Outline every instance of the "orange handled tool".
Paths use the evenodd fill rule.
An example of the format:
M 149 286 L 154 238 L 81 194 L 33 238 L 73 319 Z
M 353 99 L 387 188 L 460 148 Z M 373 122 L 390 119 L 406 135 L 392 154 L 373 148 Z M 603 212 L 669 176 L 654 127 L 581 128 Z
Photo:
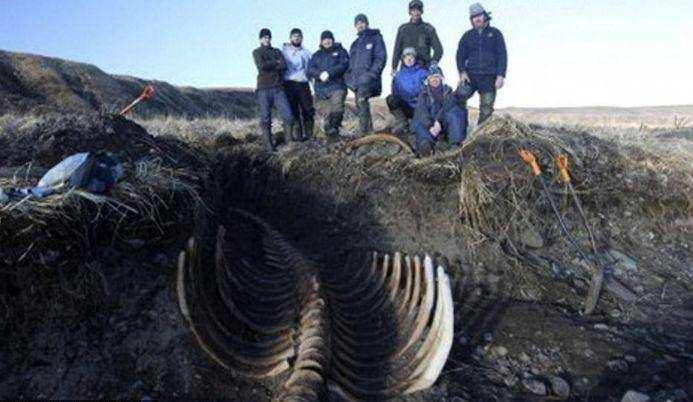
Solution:
M 565 155 L 556 155 L 555 159 L 558 171 L 559 177 L 564 184 L 564 185 L 568 185 L 571 181 L 571 177 L 567 169 L 568 167 L 568 157 Z
M 148 85 L 144 90 L 134 101 L 119 113 L 120 116 L 124 116 L 126 114 L 131 110 L 140 102 L 144 100 L 149 100 L 154 96 L 155 92 L 155 87 L 152 85 Z
M 535 176 L 539 176 L 541 174 L 541 170 L 537 162 L 535 157 L 530 151 L 526 150 L 521 150 L 519 153 L 520 157 L 529 165 L 532 171 Z

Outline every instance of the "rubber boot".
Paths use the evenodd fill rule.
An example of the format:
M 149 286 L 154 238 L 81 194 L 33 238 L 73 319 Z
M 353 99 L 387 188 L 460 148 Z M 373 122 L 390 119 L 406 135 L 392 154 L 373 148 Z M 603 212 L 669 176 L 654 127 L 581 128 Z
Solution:
M 291 131 L 290 140 L 293 142 L 297 142 L 301 140 L 302 134 L 302 126 L 300 122 L 301 121 L 295 121 L 293 124 Z
M 392 134 L 396 136 L 401 138 L 405 138 L 409 133 L 409 122 L 407 117 L 404 112 L 400 109 L 396 109 L 391 112 L 395 120 L 392 127 Z
M 366 136 L 372 134 L 373 131 L 372 120 L 369 101 L 368 98 L 362 97 L 357 97 L 356 102 L 358 116 L 359 122 L 359 129 L 358 136 Z
M 293 135 L 293 131 L 295 124 L 290 122 L 284 122 L 283 125 L 285 144 L 287 144 L 291 142 L 291 138 Z
M 419 146 L 418 153 L 419 157 L 422 158 L 427 157 L 433 154 L 433 143 L 429 141 L 425 142 L 424 142 Z
M 478 122 L 479 126 L 481 124 L 490 118 L 494 111 L 494 105 L 496 97 L 496 92 L 489 92 L 480 94 L 480 105 Z
M 312 120 L 310 121 L 305 121 L 303 127 L 303 136 L 302 140 L 305 141 L 309 141 L 313 139 L 314 135 L 314 121 Z
M 339 139 L 339 132 L 341 125 L 343 114 L 341 113 L 330 113 L 325 121 L 325 134 L 328 140 L 332 141 Z
M 272 137 L 271 123 L 269 124 L 262 124 L 261 126 L 262 134 L 265 144 L 265 148 L 266 152 L 271 153 L 275 152 L 276 148 L 275 144 Z

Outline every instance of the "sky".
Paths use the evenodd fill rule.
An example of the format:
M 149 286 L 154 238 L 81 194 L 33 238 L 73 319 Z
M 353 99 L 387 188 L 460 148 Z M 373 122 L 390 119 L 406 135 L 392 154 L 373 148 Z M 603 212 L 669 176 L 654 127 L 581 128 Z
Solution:
M 203 87 L 252 87 L 255 83 L 256 71 L 251 54 L 258 45 L 257 35 L 261 27 L 272 29 L 274 47 L 288 40 L 291 27 L 303 29 L 306 48 L 317 50 L 320 32 L 329 28 L 347 48 L 355 38 L 353 19 L 359 11 L 368 14 L 372 27 L 382 30 L 390 59 L 398 26 L 408 20 L 406 0 L 354 0 L 350 1 L 284 0 L 242 1 L 230 0 L 0 0 L 0 49 L 58 57 L 94 64 L 106 72 L 167 81 L 177 85 Z M 504 33 L 510 55 L 506 86 L 497 97 L 499 107 L 641 106 L 693 104 L 693 0 L 546 0 L 500 1 L 482 1 L 493 16 L 492 24 Z M 455 55 L 460 36 L 469 29 L 468 8 L 471 1 L 447 0 L 425 0 L 424 19 L 436 27 L 444 47 L 442 66 L 451 87 L 457 85 Z M 389 61 L 383 76 L 389 93 Z

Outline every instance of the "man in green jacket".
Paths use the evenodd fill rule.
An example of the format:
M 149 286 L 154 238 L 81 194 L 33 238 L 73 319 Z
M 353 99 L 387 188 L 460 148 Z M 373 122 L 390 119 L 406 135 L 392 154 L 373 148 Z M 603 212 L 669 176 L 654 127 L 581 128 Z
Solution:
M 441 59 L 443 55 L 443 48 L 435 29 L 431 24 L 422 21 L 423 7 L 423 2 L 420 0 L 414 0 L 409 3 L 409 13 L 411 20 L 400 26 L 396 38 L 394 51 L 392 61 L 392 77 L 396 74 L 404 49 L 409 48 L 414 48 L 417 53 L 417 61 L 423 68 L 428 68 L 432 62 L 438 63 Z
M 271 130 L 272 120 L 272 107 L 276 108 L 283 121 L 284 134 L 288 142 L 294 123 L 294 117 L 283 86 L 283 74 L 286 69 L 285 59 L 281 51 L 271 46 L 271 31 L 265 27 L 259 33 L 260 46 L 253 51 L 253 56 L 258 72 L 256 93 L 260 109 L 260 124 L 267 151 L 272 153 L 276 148 L 276 144 L 273 139 Z

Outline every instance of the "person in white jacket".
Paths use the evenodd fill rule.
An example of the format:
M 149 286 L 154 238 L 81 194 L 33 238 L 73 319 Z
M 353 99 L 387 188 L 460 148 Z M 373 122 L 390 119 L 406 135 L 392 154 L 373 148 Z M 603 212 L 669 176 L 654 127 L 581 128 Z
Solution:
M 306 49 L 302 46 L 303 39 L 303 35 L 300 29 L 294 28 L 290 34 L 290 43 L 285 43 L 282 50 L 286 63 L 287 67 L 284 73 L 284 86 L 295 120 L 291 135 L 291 141 L 305 141 L 310 140 L 313 136 L 315 111 L 307 71 L 311 56 L 311 52 Z

